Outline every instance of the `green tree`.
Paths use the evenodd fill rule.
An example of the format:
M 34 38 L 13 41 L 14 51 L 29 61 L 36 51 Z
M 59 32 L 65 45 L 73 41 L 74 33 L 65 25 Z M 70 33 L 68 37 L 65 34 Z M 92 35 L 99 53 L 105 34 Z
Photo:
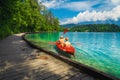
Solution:
M 120 27 L 114 24 L 88 24 L 86 25 L 81 25 L 75 26 L 69 30 L 71 31 L 75 31 L 86 32 L 86 31 L 93 32 L 120 32 Z
M 59 22 L 57 18 L 54 18 L 54 17 L 51 12 L 46 9 L 44 5 L 43 6 L 41 2 L 38 6 L 37 0 L 0 0 L 0 34 L 1 32 L 0 36 L 1 38 L 5 36 L 7 36 L 11 34 L 23 32 L 35 32 L 44 31 L 42 30 L 47 31 L 51 31 L 58 30 L 59 24 Z

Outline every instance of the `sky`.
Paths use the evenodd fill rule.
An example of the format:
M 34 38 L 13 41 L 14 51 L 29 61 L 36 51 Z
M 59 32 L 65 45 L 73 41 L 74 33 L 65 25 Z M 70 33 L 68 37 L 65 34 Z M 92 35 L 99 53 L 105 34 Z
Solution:
M 42 2 L 42 4 L 46 6 L 46 8 L 52 12 L 55 17 L 59 18 L 59 21 L 61 25 L 64 24 L 72 24 L 70 23 L 76 24 L 82 22 L 97 21 L 102 21 L 111 20 L 118 21 L 120 18 L 120 0 L 38 0 L 38 2 Z

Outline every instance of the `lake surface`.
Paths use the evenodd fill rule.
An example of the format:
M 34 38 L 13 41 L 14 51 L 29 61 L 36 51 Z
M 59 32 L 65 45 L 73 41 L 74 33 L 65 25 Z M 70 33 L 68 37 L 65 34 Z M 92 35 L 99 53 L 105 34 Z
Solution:
M 49 44 L 49 42 L 54 42 L 59 39 L 60 36 L 63 35 L 65 37 L 69 37 L 70 41 L 75 48 L 76 49 L 76 53 L 75 54 L 76 58 L 70 58 L 72 59 L 79 62 L 94 68 L 98 70 L 102 71 L 113 76 L 120 78 L 120 33 L 112 32 L 68 32 L 64 35 L 63 34 L 64 33 L 55 32 L 53 33 L 48 33 L 32 34 L 26 35 L 26 38 L 31 41 L 35 44 L 41 47 L 52 51 L 57 53 L 56 49 L 54 47 L 56 46 L 53 44 Z

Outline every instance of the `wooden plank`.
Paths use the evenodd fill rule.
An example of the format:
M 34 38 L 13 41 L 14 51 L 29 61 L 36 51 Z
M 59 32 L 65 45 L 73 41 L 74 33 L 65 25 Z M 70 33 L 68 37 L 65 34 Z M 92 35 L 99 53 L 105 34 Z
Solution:
M 43 62 L 45 61 L 41 61 L 35 60 L 31 62 L 26 62 L 22 64 L 14 65 L 13 67 L 9 67 L 3 71 L 1 72 L 11 72 L 13 70 L 19 69 L 32 65 L 37 64 L 41 65 L 39 64 L 43 65 L 41 64 L 47 64 Z
M 97 80 L 97 79 L 92 77 L 88 75 L 84 77 L 80 80 Z
M 75 69 L 74 71 L 70 69 L 68 70 L 66 70 L 58 74 L 55 74 L 44 80 L 56 80 L 63 79 L 63 77 L 68 76 L 70 77 L 74 75 L 74 74 L 81 73 L 79 72 L 81 71 L 77 70 L 74 68 L 72 69 Z
M 8 64 L 8 65 L 6 64 L 8 66 L 7 67 L 7 68 L 17 66 L 18 64 L 18 66 L 22 64 L 24 64 L 22 65 L 26 64 L 30 62 L 35 62 L 33 61 L 38 59 L 32 59 L 34 60 L 25 60 L 25 62 L 23 62 L 23 60 L 20 62 L 16 64 L 12 64 L 14 63 Z M 59 62 L 63 62 L 61 61 L 60 61 L 51 56 L 45 54 L 43 55 L 41 55 L 39 56 L 44 56 L 45 55 L 46 57 L 47 55 L 48 59 L 46 59 L 50 61 L 53 60 L 57 60 Z M 7 64 L 7 62 L 3 61 L 2 60 L 0 64 L 2 67 L 2 63 L 4 65 L 6 62 Z M 16 60 L 16 58 L 13 59 Z M 39 60 L 43 60 L 41 59 L 39 59 Z M 8 56 L 8 58 L 9 58 L 9 57 Z M 9 63 L 11 62 L 8 62 Z
M 5 80 L 7 80 L 8 79 L 9 80 L 9 76 L 10 77 L 14 77 L 10 79 L 14 80 L 12 79 L 17 79 L 22 77 L 26 74 L 36 70 L 37 71 L 40 73 L 47 73 L 46 69 L 47 70 L 48 70 L 50 65 L 53 70 L 55 66 L 56 67 L 59 67 L 57 66 L 62 64 L 63 63 L 59 63 L 56 65 L 52 65 L 56 63 L 52 62 L 54 63 L 50 62 L 52 63 L 45 65 L 42 66 L 42 70 L 39 66 L 39 64 L 37 65 L 33 65 L 34 69 L 29 68 L 31 69 L 29 69 L 25 68 L 21 70 L 20 71 L 20 72 L 13 73 L 10 75 L 9 73 L 5 78 Z
M 68 80 L 83 80 L 81 79 L 85 77 L 88 76 L 87 74 L 83 73 L 78 73 L 73 76 L 67 79 Z
M 66 74 L 66 75 L 58 79 L 59 80 L 68 80 L 66 79 L 70 80 L 68 79 L 70 78 L 77 74 L 78 73 L 82 74 L 80 73 L 82 72 L 77 72 L 70 74 Z
M 6 64 L 3 69 L 2 67 L 1 70 L 2 68 L 2 71 L 6 70 L 10 68 L 21 67 L 26 65 L 30 63 L 31 61 L 33 63 L 37 61 L 38 60 L 31 60 L 33 61 L 29 60 L 29 61 L 22 62 L 17 64 L 8 62 L 2 64 Z M 7 64 L 7 63 L 8 63 L 9 64 Z
M 0 64 L 4 62 L 6 61 L 10 61 L 13 62 L 11 61 L 17 62 L 13 60 L 19 60 L 19 62 L 22 62 L 28 60 L 34 60 L 30 58 L 37 56 L 37 55 L 31 53 L 31 54 L 24 55 L 26 54 L 24 53 L 19 53 L 21 54 L 16 54 L 16 56 L 14 55 L 8 56 L 10 55 L 5 56 L 1 58 L 0 57 L 0 61 L 1 63 Z M 36 54 L 40 54 L 38 55 L 43 56 L 43 53 L 43 52 L 39 53 Z M 48 58 L 49 56 L 50 55 L 46 55 Z M 41 53 L 42 53 L 42 54 L 41 55 Z M 45 52 L 44 54 L 45 55 Z M 35 59 L 35 58 L 34 57 L 34 59 Z
M 55 71 L 59 70 L 64 67 L 62 64 L 57 66 L 53 68 L 52 68 L 46 72 L 45 70 L 44 72 L 37 74 L 39 75 L 34 76 L 37 77 L 38 77 L 46 75 L 54 72 Z
M 30 60 L 16 64 L 10 64 L 10 65 L 7 65 L 3 68 L 0 69 L 0 71 L 4 71 L 10 68 L 12 68 L 15 69 L 16 66 L 17 68 L 24 67 L 26 65 L 31 63 L 34 63 L 35 61 L 39 61 L 39 62 L 53 61 L 54 60 L 54 62 L 58 63 L 57 62 L 60 62 L 59 60 L 56 59 L 54 60 L 54 58 L 50 58 L 48 57 L 48 59 L 44 61 L 44 59 L 34 59 L 34 60 Z M 56 62 L 56 61 L 58 61 Z M 48 62 L 49 63 L 49 62 Z
M 20 69 L 16 70 L 12 70 L 11 72 L 11 70 L 8 72 L 3 73 L 2 77 L 0 78 L 2 79 L 6 78 L 4 79 L 8 78 L 9 80 L 10 77 L 17 76 L 23 72 L 27 72 L 28 70 L 28 69 L 27 65 L 26 67 L 24 67 Z M 40 67 L 38 65 L 40 64 L 38 64 L 31 67 L 35 67 L 33 68 L 36 69 Z M 29 69 L 29 70 L 33 70 L 34 69 Z
M 42 76 L 40 73 L 39 78 L 38 76 L 36 80 L 39 80 L 46 79 L 56 74 L 56 75 L 64 71 L 70 70 L 69 69 L 69 68 L 62 65 L 61 64 L 58 68 L 54 69 L 47 73 L 42 74 Z
M 8 71 L 4 73 L 5 74 L 8 75 L 7 78 L 8 76 L 16 75 L 19 74 L 19 72 L 26 72 L 27 69 L 28 69 L 29 65 L 28 66 L 25 66 L 21 68 L 16 68 L 15 70 L 13 69 L 13 70 Z M 46 67 L 48 67 L 49 65 L 52 65 L 56 63 L 52 62 L 50 64 L 47 63 L 36 64 L 36 63 L 34 63 L 29 67 L 33 69 L 36 69 L 37 67 L 40 68 L 42 70 L 42 69 L 46 69 Z M 16 74 L 15 72 L 17 72 Z M 18 70 L 16 71 L 16 70 Z M 30 69 L 29 70 L 30 70 Z M 9 74 L 9 75 L 8 74 Z

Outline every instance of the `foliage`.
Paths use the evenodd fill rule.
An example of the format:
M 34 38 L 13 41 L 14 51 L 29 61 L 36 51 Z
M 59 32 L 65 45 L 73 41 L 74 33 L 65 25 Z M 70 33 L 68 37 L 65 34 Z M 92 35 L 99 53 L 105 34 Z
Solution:
M 0 38 L 7 36 L 11 34 L 23 32 L 31 32 L 48 31 L 58 31 L 59 29 L 59 23 L 58 19 L 54 17 L 50 11 L 46 10 L 45 6 L 40 3 L 38 6 L 37 0 L 0 0 Z
M 120 31 L 120 27 L 114 24 L 89 24 L 85 25 L 80 25 L 70 28 L 70 31 L 74 31 L 83 32 L 119 32 Z

